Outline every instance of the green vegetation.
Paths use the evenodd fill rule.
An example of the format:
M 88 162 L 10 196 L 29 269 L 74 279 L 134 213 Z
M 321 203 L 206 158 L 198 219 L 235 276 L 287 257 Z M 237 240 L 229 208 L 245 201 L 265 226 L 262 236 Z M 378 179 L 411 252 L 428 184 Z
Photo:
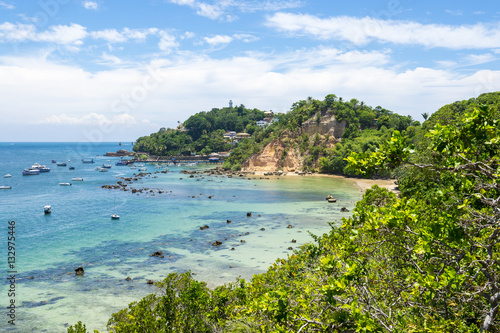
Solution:
M 255 126 L 255 122 L 264 118 L 264 112 L 256 109 L 247 109 L 242 105 L 238 107 L 217 109 L 219 108 L 215 108 L 208 112 L 200 112 L 192 116 L 185 121 L 183 125 L 189 131 L 184 131 L 176 129 L 168 129 L 162 128 L 156 133 L 139 138 L 133 148 L 134 152 L 144 152 L 149 154 L 158 156 L 183 155 L 189 155 L 192 153 L 209 154 L 213 152 L 229 151 L 233 146 L 223 138 L 225 131 L 231 131 L 242 132 L 246 130 L 249 134 L 257 131 L 259 127 Z
M 232 155 L 224 162 L 224 167 L 229 169 L 238 170 L 241 166 L 252 154 L 260 152 L 271 140 L 278 140 L 285 144 L 287 149 L 295 149 L 298 155 L 302 157 L 304 171 L 319 171 L 324 173 L 347 174 L 345 158 L 352 152 L 373 152 L 381 142 L 390 137 L 393 130 L 406 131 L 413 131 L 420 126 L 420 122 L 415 121 L 409 116 L 401 116 L 378 106 L 373 108 L 355 99 L 346 102 L 331 93 L 322 101 L 310 98 L 294 103 L 289 113 L 277 115 L 279 121 L 253 137 L 246 143 L 235 148 Z M 325 119 L 333 117 L 339 122 L 345 121 L 345 130 L 342 136 L 342 144 L 338 144 L 335 138 L 325 135 L 301 133 L 301 128 L 306 122 L 318 124 Z
M 111 332 L 500 332 L 498 317 L 500 300 L 500 114 L 497 94 L 479 96 L 490 102 L 483 106 L 472 100 L 440 121 L 441 114 L 450 110 L 447 106 L 428 119 L 436 124 L 412 131 L 393 130 L 390 137 L 374 152 L 352 153 L 348 158 L 347 170 L 368 176 L 374 173 L 399 172 L 400 196 L 376 186 L 372 187 L 356 205 L 352 217 L 344 218 L 340 227 L 332 226 L 330 233 L 314 237 L 314 243 L 306 244 L 285 259 L 279 259 L 265 273 L 257 275 L 249 282 L 241 280 L 210 290 L 201 282 L 194 281 L 189 274 L 172 274 L 159 284 L 159 294 L 149 296 L 112 316 L 107 327 Z

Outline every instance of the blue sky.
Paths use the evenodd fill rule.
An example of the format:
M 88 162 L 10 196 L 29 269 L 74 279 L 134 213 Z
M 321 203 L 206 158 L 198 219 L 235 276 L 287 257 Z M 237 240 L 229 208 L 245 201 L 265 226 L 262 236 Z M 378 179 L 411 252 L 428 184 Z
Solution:
M 481 93 L 500 90 L 500 7 L 493 1 L 393 1 L 221 0 L 157 0 L 135 1 L 87 0 L 54 0 L 22 1 L 0 0 L 0 107 L 2 119 L 1 141 L 130 141 L 156 131 L 161 127 L 174 127 L 194 113 L 228 105 L 230 98 L 237 105 L 286 113 L 294 102 L 310 97 L 321 99 L 331 92 L 346 99 L 356 98 L 374 107 L 379 105 L 395 112 L 422 120 L 422 112 L 432 113 L 444 104 L 477 96 Z

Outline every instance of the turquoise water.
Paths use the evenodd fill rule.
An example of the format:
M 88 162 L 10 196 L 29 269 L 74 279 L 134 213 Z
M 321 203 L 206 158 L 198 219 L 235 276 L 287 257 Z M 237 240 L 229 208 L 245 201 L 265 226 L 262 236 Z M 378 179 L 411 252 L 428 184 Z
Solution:
M 2 330 L 17 332 L 65 332 L 67 325 L 82 320 L 89 329 L 105 330 L 106 322 L 110 315 L 155 290 L 145 281 L 162 279 L 172 272 L 192 271 L 195 277 L 213 286 L 233 281 L 239 276 L 249 280 L 254 274 L 263 272 L 278 258 L 282 258 L 292 253 L 289 247 L 297 247 L 312 240 L 308 232 L 321 234 L 329 230 L 329 222 L 338 223 L 345 213 L 339 213 L 342 206 L 351 209 L 362 193 L 350 180 L 325 177 L 272 177 L 268 179 L 253 177 L 197 176 L 193 178 L 181 173 L 182 168 L 197 171 L 197 167 L 169 167 L 169 173 L 162 173 L 151 164 L 145 166 L 151 174 L 134 182 L 126 187 L 150 190 L 134 194 L 128 191 L 102 189 L 101 185 L 111 185 L 140 171 L 113 163 L 119 159 L 102 156 L 105 152 L 131 148 L 130 144 L 121 146 L 116 143 L 0 143 L 0 177 L 8 173 L 12 178 L 0 178 L 0 185 L 10 185 L 13 189 L 0 191 L 0 243 L 2 248 L 0 262 L 2 274 L 8 278 L 7 253 L 8 221 L 15 221 L 15 268 L 16 272 L 15 297 L 8 297 L 9 285 L 6 278 L 1 286 L 0 306 L 5 310 L 12 298 L 16 305 L 16 326 L 9 325 L 4 314 L 0 320 Z M 21 171 L 36 162 L 47 165 L 52 171 L 34 176 L 22 176 Z M 109 172 L 98 172 L 94 168 L 104 163 L 113 164 Z M 54 165 L 51 160 L 64 161 L 75 170 Z M 339 201 L 329 205 L 324 198 L 332 193 Z M 74 276 L 74 269 L 81 266 L 86 270 L 84 276 Z M 52 214 L 44 216 L 43 207 L 49 203 L 52 207 Z M 154 251 L 163 251 L 165 258 L 149 257 Z M 96 164 L 82 164 L 81 158 L 94 158 Z M 115 212 L 121 216 L 120 220 L 111 220 L 110 215 Z M 83 182 L 71 181 L 72 177 L 83 177 Z M 211 246 L 217 240 L 224 242 L 220 247 Z M 73 186 L 58 186 L 62 182 L 70 182 Z M 209 229 L 199 230 L 205 224 L 209 225 Z

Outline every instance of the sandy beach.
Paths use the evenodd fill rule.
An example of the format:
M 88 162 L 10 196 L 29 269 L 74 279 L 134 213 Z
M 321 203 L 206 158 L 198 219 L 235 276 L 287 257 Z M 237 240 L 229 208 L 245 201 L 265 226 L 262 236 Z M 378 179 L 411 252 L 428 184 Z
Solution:
M 396 179 L 369 179 L 348 177 L 337 175 L 323 174 L 315 173 L 309 174 L 305 174 L 301 175 L 293 172 L 289 172 L 280 176 L 291 177 L 289 176 L 296 177 L 300 176 L 303 177 L 312 177 L 310 176 L 319 177 L 326 177 L 346 179 L 351 181 L 363 192 L 370 188 L 374 185 L 385 188 L 397 194 L 399 194 L 398 186 L 395 183 Z M 264 174 L 269 171 L 255 171 L 253 176 L 257 176 L 262 177 L 264 176 L 269 177 Z M 277 177 L 275 176 L 268 176 L 271 177 Z

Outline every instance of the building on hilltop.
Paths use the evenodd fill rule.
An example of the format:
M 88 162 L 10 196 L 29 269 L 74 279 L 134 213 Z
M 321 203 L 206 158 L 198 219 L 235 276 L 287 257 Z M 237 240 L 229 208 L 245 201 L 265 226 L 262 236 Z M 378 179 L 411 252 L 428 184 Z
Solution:
M 229 107 L 232 108 L 233 107 L 233 103 L 232 100 L 229 100 Z

